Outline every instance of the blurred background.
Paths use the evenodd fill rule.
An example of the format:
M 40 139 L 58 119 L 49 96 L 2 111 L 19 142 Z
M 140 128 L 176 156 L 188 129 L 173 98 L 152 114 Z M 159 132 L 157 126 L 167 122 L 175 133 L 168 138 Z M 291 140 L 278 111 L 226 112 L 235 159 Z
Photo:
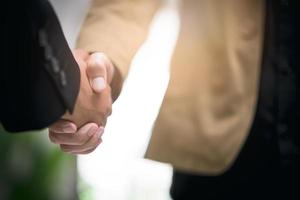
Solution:
M 156 15 L 153 20 L 148 38 L 133 60 L 129 76 L 125 83 L 121 96 L 113 106 L 113 113 L 108 122 L 103 138 L 103 142 L 97 150 L 90 155 L 75 157 L 63 153 L 54 145 L 50 144 L 46 130 L 15 135 L 7 134 L 1 127 L 0 154 L 0 200 L 13 199 L 49 199 L 62 200 L 67 199 L 100 200 L 170 200 L 169 191 L 172 174 L 172 169 L 170 165 L 152 161 L 143 158 L 151 135 L 151 130 L 163 98 L 169 79 L 169 73 L 170 59 L 175 45 L 180 24 L 178 14 L 178 2 L 174 0 L 166 0 L 164 6 Z M 76 39 L 82 23 L 90 5 L 91 0 L 50 0 L 54 7 L 61 21 L 64 32 L 71 48 L 76 48 Z

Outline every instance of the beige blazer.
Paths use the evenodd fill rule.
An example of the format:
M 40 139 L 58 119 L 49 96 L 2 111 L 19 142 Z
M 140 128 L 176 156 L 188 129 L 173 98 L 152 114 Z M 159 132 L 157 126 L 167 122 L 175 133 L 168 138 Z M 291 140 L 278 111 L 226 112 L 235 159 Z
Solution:
M 182 23 L 178 41 L 172 61 L 171 72 L 171 79 L 158 118 L 156 122 L 147 152 L 146 157 L 160 161 L 170 163 L 177 169 L 202 174 L 220 174 L 232 165 L 246 139 L 254 117 L 258 93 L 264 26 L 265 10 L 265 1 L 261 0 L 183 0 L 180 12 Z M 93 51 L 102 51 L 108 54 L 122 72 L 126 76 L 131 59 L 147 35 L 147 29 L 152 17 L 159 5 L 159 0 L 94 0 L 84 24 L 78 42 L 78 47 Z

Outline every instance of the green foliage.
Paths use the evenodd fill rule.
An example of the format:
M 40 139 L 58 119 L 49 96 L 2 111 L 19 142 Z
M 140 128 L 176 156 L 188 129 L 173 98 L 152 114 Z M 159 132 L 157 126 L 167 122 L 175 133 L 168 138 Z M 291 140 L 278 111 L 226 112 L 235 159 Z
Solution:
M 13 134 L 6 133 L 0 126 L 0 200 L 17 200 L 21 199 L 40 200 L 73 200 L 77 199 L 76 184 L 77 175 L 76 168 L 76 161 L 75 157 L 63 153 L 54 145 L 49 142 L 48 136 L 45 130 L 41 131 Z

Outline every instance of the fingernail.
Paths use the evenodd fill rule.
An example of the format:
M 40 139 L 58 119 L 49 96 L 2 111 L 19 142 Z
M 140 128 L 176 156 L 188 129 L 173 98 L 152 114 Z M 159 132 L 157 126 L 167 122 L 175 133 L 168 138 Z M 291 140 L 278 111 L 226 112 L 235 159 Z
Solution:
M 90 137 L 95 134 L 95 132 L 99 129 L 95 126 L 94 126 L 90 128 L 88 132 L 88 136 Z
M 92 79 L 91 83 L 92 87 L 95 91 L 102 91 L 106 86 L 106 84 L 104 78 L 100 77 L 99 77 Z
M 73 125 L 68 123 L 69 124 L 65 124 L 62 128 L 63 132 L 75 132 L 76 130 L 76 129 Z

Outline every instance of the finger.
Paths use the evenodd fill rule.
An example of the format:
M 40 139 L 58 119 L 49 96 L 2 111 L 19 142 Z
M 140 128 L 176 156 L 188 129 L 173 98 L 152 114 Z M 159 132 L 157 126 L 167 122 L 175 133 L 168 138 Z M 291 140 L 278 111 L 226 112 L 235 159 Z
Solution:
M 80 128 L 77 132 L 72 134 L 68 133 L 59 133 L 50 131 L 49 136 L 50 140 L 54 143 L 56 144 L 75 145 L 81 145 L 86 143 L 93 135 L 97 130 L 98 128 L 97 124 L 93 123 L 89 123 Z
M 102 142 L 102 140 L 100 140 L 96 146 L 90 149 L 83 151 L 82 150 L 74 151 L 66 152 L 74 155 L 79 155 L 91 153 L 92 152 L 96 149 L 97 149 L 97 148 Z
M 81 154 L 88 154 L 94 151 L 97 147 L 95 148 L 84 152 L 78 153 Z
M 96 147 L 94 148 L 86 151 L 80 152 L 68 152 L 68 153 L 76 156 L 77 155 L 81 155 L 88 154 L 96 150 L 98 148 Z
M 74 155 L 87 154 L 92 152 L 102 143 L 102 139 L 100 139 L 95 145 L 95 146 L 90 148 L 86 150 L 80 150 L 82 149 L 75 150 L 69 149 L 72 147 L 68 147 L 68 149 L 61 149 L 66 153 L 72 154 Z
M 62 133 L 75 133 L 77 130 L 77 126 L 72 122 L 65 120 L 59 120 L 59 121 L 53 124 L 49 127 L 49 131 L 53 132 Z
M 90 151 L 91 149 L 95 149 L 102 141 L 101 137 L 102 137 L 104 130 L 104 128 L 103 127 L 99 127 L 97 131 L 85 144 L 81 145 L 60 145 L 61 149 L 65 152 L 76 154 L 80 154 L 81 153 Z
M 82 58 L 80 59 L 86 60 L 90 57 L 89 56 L 88 52 L 82 49 L 76 49 L 72 51 L 73 55 L 75 59 L 78 58 Z
M 109 67 L 108 65 L 110 64 L 108 58 L 102 53 L 96 52 L 98 53 L 93 53 L 90 57 L 87 62 L 88 63 L 87 66 L 86 72 L 88 77 L 90 81 L 90 84 L 94 92 L 98 93 L 105 89 L 107 81 L 107 68 Z

